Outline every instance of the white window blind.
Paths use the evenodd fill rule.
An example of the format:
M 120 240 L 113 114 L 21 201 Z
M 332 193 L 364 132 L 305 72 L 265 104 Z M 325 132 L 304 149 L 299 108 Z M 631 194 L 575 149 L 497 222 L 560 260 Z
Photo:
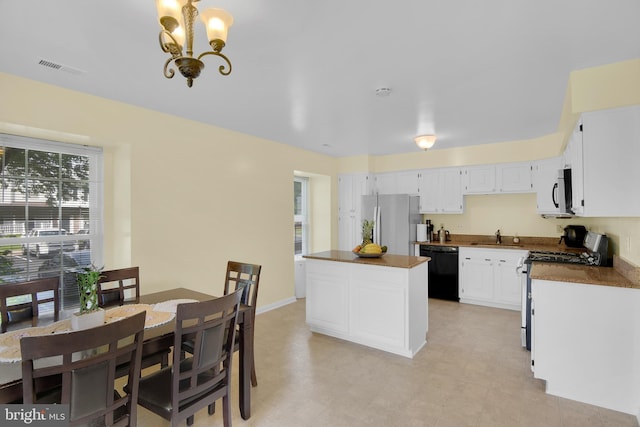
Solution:
M 0 283 L 16 282 L 54 276 L 60 277 L 62 304 L 63 309 L 78 305 L 78 292 L 73 269 L 92 264 L 102 266 L 103 225 L 102 220 L 103 186 L 102 149 L 97 148 L 4 134 L 0 134 Z

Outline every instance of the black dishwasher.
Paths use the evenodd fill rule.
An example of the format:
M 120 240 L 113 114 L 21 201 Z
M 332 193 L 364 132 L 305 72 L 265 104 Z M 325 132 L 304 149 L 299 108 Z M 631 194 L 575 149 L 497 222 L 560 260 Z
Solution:
M 420 245 L 420 255 L 432 258 L 428 265 L 428 297 L 455 301 L 459 301 L 458 286 L 458 247 L 450 246 L 426 245 Z

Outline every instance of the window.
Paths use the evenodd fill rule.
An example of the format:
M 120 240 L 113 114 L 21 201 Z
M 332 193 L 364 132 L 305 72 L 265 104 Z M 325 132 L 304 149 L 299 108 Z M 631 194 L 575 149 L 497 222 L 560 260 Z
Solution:
M 102 149 L 0 134 L 0 283 L 24 281 L 42 277 L 59 276 L 61 280 L 61 296 L 63 309 L 75 306 L 79 303 L 77 286 L 73 269 L 91 264 L 102 265 Z
M 308 253 L 308 179 L 304 177 L 294 177 L 294 255 L 302 255 Z

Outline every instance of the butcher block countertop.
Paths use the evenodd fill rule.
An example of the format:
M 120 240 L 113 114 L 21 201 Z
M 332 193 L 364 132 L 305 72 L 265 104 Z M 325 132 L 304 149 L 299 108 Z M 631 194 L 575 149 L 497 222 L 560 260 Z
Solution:
M 303 256 L 304 258 L 320 260 L 342 262 L 362 264 L 387 267 L 404 268 L 409 269 L 431 260 L 429 257 L 409 256 L 389 254 L 385 254 L 378 258 L 362 258 L 349 251 L 330 250 L 306 255 Z

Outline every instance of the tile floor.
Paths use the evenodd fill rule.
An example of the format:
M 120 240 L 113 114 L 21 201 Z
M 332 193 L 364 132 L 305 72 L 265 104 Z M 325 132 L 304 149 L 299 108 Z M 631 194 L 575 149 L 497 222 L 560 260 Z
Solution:
M 237 402 L 237 384 L 233 391 L 233 425 L 238 426 L 328 426 L 352 426 L 499 427 L 590 427 L 639 426 L 634 416 L 544 394 L 544 383 L 533 378 L 529 368 L 529 354 L 519 346 L 519 312 L 454 303 L 430 299 L 428 343 L 412 360 L 318 334 L 310 333 L 305 323 L 305 300 L 299 300 L 293 304 L 259 315 L 256 320 L 256 340 L 258 387 L 252 390 L 252 417 L 247 422 L 240 417 Z M 204 409 L 196 415 L 195 426 L 223 426 L 220 407 L 211 418 Z M 145 427 L 169 426 L 169 423 L 139 407 L 138 425 Z

